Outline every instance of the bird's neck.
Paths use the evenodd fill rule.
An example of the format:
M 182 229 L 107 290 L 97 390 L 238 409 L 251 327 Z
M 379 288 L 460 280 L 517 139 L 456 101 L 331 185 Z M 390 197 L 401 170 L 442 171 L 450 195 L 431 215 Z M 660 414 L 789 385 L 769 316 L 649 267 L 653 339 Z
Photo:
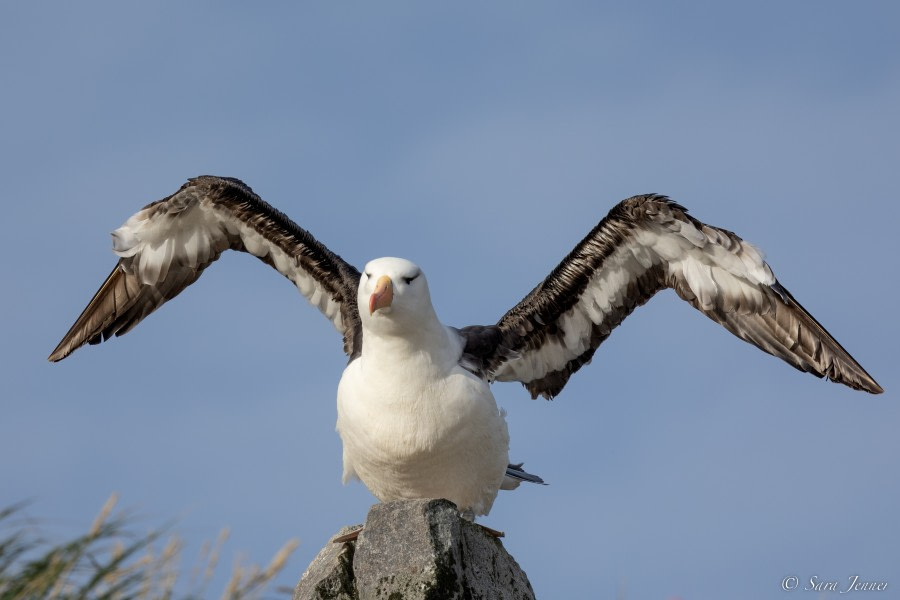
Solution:
M 457 364 L 461 351 L 461 344 L 457 337 L 452 336 L 445 326 L 435 319 L 411 330 L 405 331 L 401 334 L 390 334 L 386 333 L 363 335 L 362 357 L 369 365 L 382 363 L 386 366 L 407 368 L 448 370 Z

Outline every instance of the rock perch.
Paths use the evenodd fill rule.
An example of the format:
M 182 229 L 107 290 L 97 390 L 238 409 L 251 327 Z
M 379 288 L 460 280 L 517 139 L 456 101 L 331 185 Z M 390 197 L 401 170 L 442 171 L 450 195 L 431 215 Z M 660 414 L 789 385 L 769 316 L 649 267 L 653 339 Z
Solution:
M 480 600 L 534 600 L 534 594 L 526 575 L 497 539 L 490 536 L 478 526 L 461 518 L 454 504 L 446 500 L 426 500 L 391 501 L 375 505 L 369 512 L 364 529 L 356 541 L 338 544 L 329 542 L 312 562 L 295 589 L 293 600 Z M 335 537 L 360 527 L 344 527 Z

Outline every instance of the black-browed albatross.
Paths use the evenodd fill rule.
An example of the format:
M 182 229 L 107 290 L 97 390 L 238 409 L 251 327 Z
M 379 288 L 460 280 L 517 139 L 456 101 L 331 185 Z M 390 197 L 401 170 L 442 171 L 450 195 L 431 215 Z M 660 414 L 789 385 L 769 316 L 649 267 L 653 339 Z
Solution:
M 538 286 L 493 325 L 454 328 L 443 325 L 434 312 L 424 272 L 412 262 L 395 257 L 372 260 L 359 272 L 235 178 L 203 176 L 189 180 L 174 194 L 144 207 L 112 234 L 118 264 L 49 358 L 58 362 L 84 344 L 95 344 L 131 330 L 145 317 L 186 288 L 227 248 L 251 253 L 287 277 L 338 329 L 349 361 L 338 386 L 338 431 L 343 442 L 344 481 L 359 478 L 380 501 L 431 497 L 451 499 L 466 517 L 488 514 L 498 492 L 538 478 L 509 463 L 507 426 L 488 385 L 495 381 L 520 381 L 534 397 L 554 398 L 623 319 L 663 288 L 672 288 L 684 300 L 740 338 L 806 372 L 875 394 L 883 390 L 777 280 L 757 249 L 730 231 L 700 223 L 676 203 L 661 195 L 634 196 L 618 204 Z

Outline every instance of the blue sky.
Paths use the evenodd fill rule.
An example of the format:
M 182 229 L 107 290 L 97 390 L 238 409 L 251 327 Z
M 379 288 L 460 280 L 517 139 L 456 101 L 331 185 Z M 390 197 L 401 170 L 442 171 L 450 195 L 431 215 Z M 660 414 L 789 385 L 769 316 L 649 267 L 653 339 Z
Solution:
M 552 484 L 501 494 L 485 524 L 507 531 L 506 543 L 542 598 L 778 598 L 783 577 L 884 580 L 900 588 L 897 461 L 900 451 L 896 363 L 900 142 L 900 10 L 894 2 L 800 2 L 720 3 L 369 3 L 4 3 L 0 8 L 0 155 L 6 216 L 0 261 L 4 392 L 0 428 L 0 506 L 32 497 L 32 514 L 44 516 L 62 533 L 82 531 L 112 490 L 152 523 L 178 516 L 189 554 L 227 525 L 234 531 L 227 550 L 265 561 L 290 537 L 302 542 L 279 582 L 292 586 L 329 535 L 345 524 L 362 521 L 374 498 L 360 485 L 341 486 L 341 446 L 334 430 L 336 385 L 345 362 L 338 334 L 282 277 L 246 255 L 227 255 L 186 292 L 128 335 L 50 366 L 45 359 L 115 263 L 108 235 L 140 206 L 174 192 L 187 177 L 208 173 L 238 177 L 354 265 L 386 254 L 411 258 L 426 270 L 439 316 L 453 326 L 493 322 L 534 286 L 617 201 L 637 193 L 665 192 L 706 222 L 733 230 L 763 249 L 780 280 L 888 391 L 876 398 L 806 376 L 740 342 L 666 291 L 626 320 L 554 402 L 533 401 L 514 383 L 494 386 L 509 415 L 513 455 Z

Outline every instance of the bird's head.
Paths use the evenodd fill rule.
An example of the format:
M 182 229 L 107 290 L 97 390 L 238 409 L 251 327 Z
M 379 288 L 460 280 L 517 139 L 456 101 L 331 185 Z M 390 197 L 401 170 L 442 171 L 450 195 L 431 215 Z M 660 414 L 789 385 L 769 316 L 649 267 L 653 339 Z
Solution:
M 371 330 L 386 334 L 400 334 L 417 329 L 432 319 L 436 319 L 426 279 L 420 267 L 410 261 L 399 258 L 388 257 L 372 260 L 366 266 L 359 282 L 358 295 L 358 304 L 363 326 Z

